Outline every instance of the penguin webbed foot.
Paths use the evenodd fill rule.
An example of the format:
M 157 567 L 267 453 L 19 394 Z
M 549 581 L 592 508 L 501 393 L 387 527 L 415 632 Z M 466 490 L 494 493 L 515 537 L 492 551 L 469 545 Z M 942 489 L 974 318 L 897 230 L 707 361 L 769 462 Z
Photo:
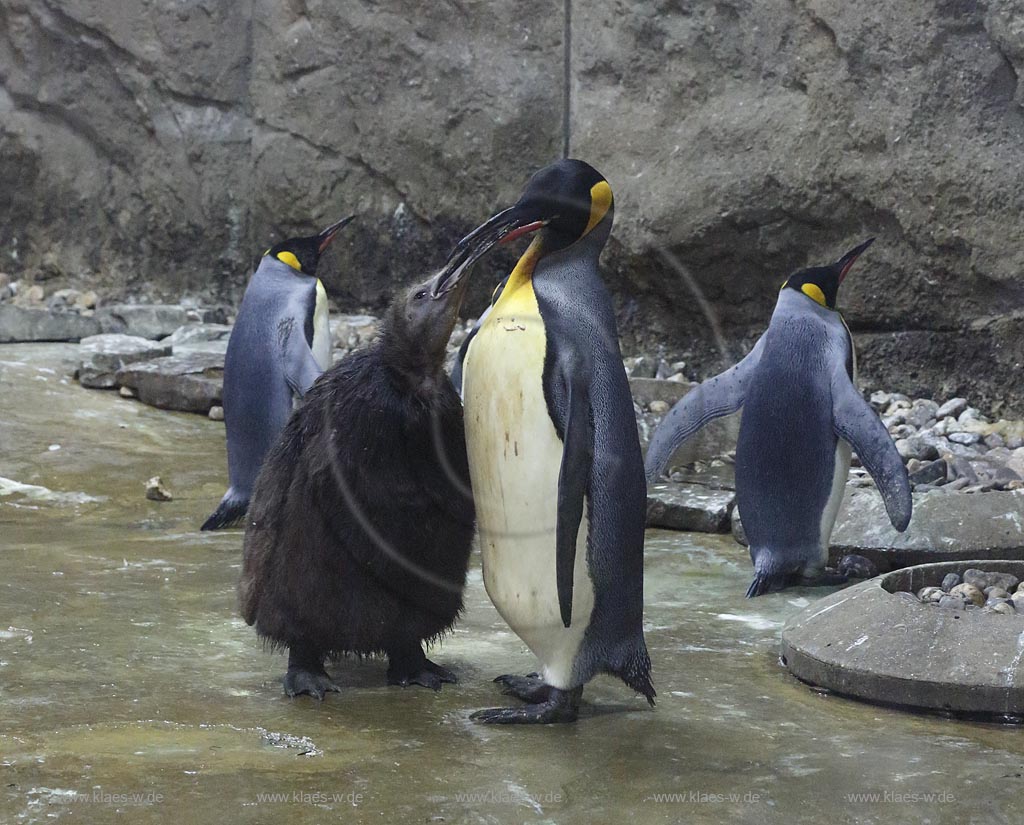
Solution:
M 284 689 L 286 694 L 292 698 L 302 694 L 307 694 L 322 702 L 327 692 L 340 692 L 341 688 L 335 683 L 322 667 L 318 670 L 310 670 L 302 668 L 290 668 L 284 678 Z
M 501 685 L 503 693 L 517 698 L 528 703 L 537 704 L 546 702 L 550 700 L 552 687 L 544 682 L 539 673 L 532 673 L 525 676 L 507 674 L 496 677 L 493 681 Z
M 450 670 L 427 659 L 421 649 L 417 647 L 415 652 L 389 653 L 389 665 L 387 673 L 387 684 L 405 687 L 413 684 L 422 686 L 438 692 L 445 683 L 454 684 L 458 682 L 457 676 Z
M 548 698 L 544 701 L 532 703 L 520 708 L 491 708 L 475 712 L 470 715 L 471 720 L 484 724 L 550 724 L 575 722 L 578 718 L 579 706 L 582 693 L 582 686 L 566 691 L 544 684 L 548 691 Z M 518 680 L 525 677 L 510 677 Z
M 302 694 L 307 694 L 322 702 L 327 692 L 340 692 L 341 688 L 333 681 L 324 668 L 324 656 L 306 647 L 297 645 L 289 649 L 288 669 L 283 681 L 285 693 L 292 698 Z

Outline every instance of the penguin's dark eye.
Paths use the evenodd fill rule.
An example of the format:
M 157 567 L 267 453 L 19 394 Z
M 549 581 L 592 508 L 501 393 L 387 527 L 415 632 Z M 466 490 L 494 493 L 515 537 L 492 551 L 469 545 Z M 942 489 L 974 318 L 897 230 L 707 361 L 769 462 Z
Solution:
M 420 300 L 424 299 L 427 295 L 426 291 L 418 291 L 414 296 L 415 299 Z

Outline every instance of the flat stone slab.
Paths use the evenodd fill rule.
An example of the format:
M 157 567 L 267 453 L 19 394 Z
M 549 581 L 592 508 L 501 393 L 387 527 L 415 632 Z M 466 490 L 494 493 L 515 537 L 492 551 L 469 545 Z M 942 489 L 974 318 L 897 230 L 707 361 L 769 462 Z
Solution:
M 962 573 L 972 567 L 1024 577 L 1024 562 L 979 560 L 922 565 L 890 573 L 837 592 L 812 604 L 787 622 L 782 631 L 782 662 L 800 680 L 849 696 L 881 703 L 950 712 L 1017 716 L 1024 715 L 1024 614 L 1001 615 L 975 610 L 943 609 L 896 593 L 939 584 L 947 573 Z
M 0 304 L 0 343 L 45 342 L 56 342 L 77 341 L 101 332 L 101 325 L 95 317 L 82 316 L 74 312 L 55 311 L 25 308 L 9 304 Z
M 102 307 L 95 312 L 103 333 L 122 333 L 157 340 L 169 336 L 189 321 L 187 308 L 177 305 L 144 304 L 121 304 Z
M 231 325 L 215 323 L 190 322 L 178 328 L 169 336 L 162 341 L 175 347 L 205 342 L 225 341 L 229 339 L 232 329 Z
M 116 377 L 118 385 L 132 388 L 143 403 L 163 409 L 202 413 L 207 414 L 212 406 L 222 406 L 224 356 L 217 353 L 195 352 L 175 355 L 130 365 L 119 371 Z
M 1011 559 L 1024 557 L 1024 490 L 967 494 L 940 490 L 913 494 L 914 510 L 907 532 L 899 533 L 890 525 L 880 494 L 873 488 L 849 488 L 831 540 L 830 555 L 833 563 L 850 552 L 868 557 L 883 571 L 932 562 L 977 559 Z
M 647 527 L 707 533 L 724 533 L 729 531 L 731 513 L 735 499 L 734 492 L 727 490 L 715 490 L 701 485 L 669 482 L 654 484 L 649 488 L 647 498 Z
M 138 337 L 119 334 L 102 334 L 82 339 L 79 351 L 81 357 L 78 368 L 78 377 L 82 386 L 90 388 L 113 388 L 117 386 L 116 373 L 130 364 L 171 355 L 171 346 Z

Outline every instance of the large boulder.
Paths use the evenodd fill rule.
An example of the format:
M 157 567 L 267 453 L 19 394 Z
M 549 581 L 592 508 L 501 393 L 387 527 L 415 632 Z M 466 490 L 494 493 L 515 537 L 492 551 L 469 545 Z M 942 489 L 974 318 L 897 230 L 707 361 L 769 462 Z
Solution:
M 190 352 L 130 365 L 120 370 L 115 377 L 118 385 L 128 387 L 135 392 L 141 402 L 160 408 L 207 414 L 212 406 L 222 406 L 223 374 L 224 357 L 220 354 L 204 352 Z
M 914 494 L 914 513 L 908 529 L 900 534 L 889 523 L 881 496 L 875 488 L 849 488 L 832 536 L 830 554 L 834 563 L 845 554 L 854 553 L 870 558 L 883 571 L 919 564 L 974 559 L 1020 559 L 1024 554 L 1024 490 L 967 494 L 940 490 Z
M 100 333 L 100 325 L 95 318 L 83 316 L 78 313 L 25 308 L 9 304 L 0 304 L 0 343 L 39 342 L 60 342 L 75 341 Z
M 674 530 L 713 533 L 729 532 L 731 515 L 736 495 L 732 490 L 717 490 L 693 484 L 665 482 L 652 485 L 647 494 L 647 526 Z
M 90 388 L 113 388 L 118 386 L 116 378 L 118 371 L 130 364 L 171 355 L 172 349 L 169 345 L 155 342 L 145 338 L 118 334 L 102 334 L 82 339 L 79 350 L 80 360 L 78 370 L 78 377 L 82 386 Z
M 136 305 L 125 304 L 105 306 L 95 312 L 104 333 L 121 333 L 154 340 L 162 339 L 171 335 L 188 321 L 188 312 L 185 307 L 178 305 L 152 304 L 142 304 Z

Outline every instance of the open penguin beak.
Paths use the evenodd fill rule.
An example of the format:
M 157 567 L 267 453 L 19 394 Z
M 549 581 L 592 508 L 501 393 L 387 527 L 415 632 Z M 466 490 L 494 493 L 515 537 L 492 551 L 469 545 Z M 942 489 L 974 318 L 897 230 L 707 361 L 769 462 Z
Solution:
M 841 284 L 857 259 L 874 241 L 874 236 L 849 251 L 833 265 L 839 270 L 839 283 Z
M 322 254 L 332 241 L 340 229 L 347 225 L 356 215 L 350 215 L 331 225 L 324 229 L 317 235 L 318 249 L 318 253 Z
M 476 261 L 482 257 L 497 244 L 509 242 L 521 236 L 541 229 L 551 221 L 554 217 L 538 219 L 528 214 L 521 204 L 516 205 L 498 213 L 468 234 L 456 245 L 443 268 L 434 280 L 433 297 L 437 298 L 453 289 L 460 283 Z

